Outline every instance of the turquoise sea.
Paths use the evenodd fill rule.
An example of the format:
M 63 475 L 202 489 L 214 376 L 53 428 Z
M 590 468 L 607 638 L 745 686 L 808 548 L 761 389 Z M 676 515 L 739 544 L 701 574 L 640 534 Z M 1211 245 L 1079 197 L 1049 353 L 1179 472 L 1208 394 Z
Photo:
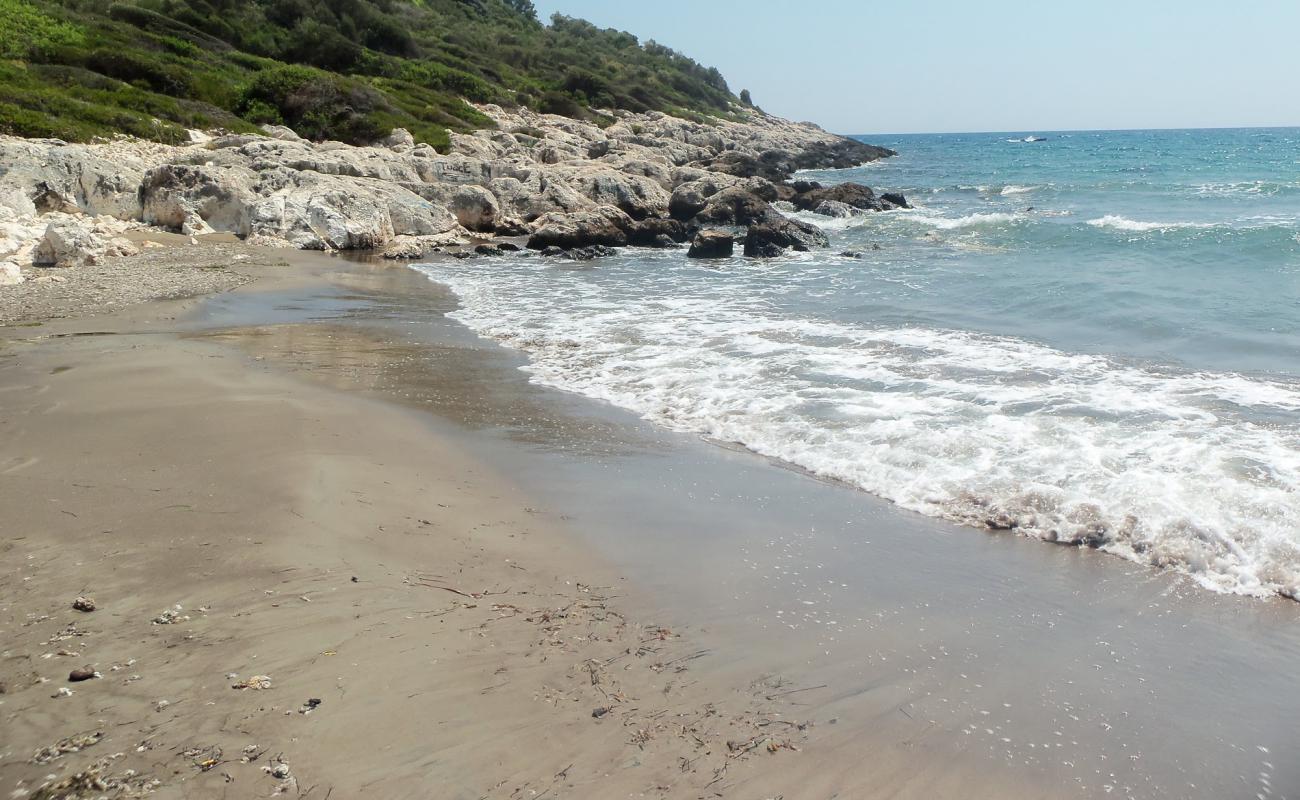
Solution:
M 609 401 L 664 425 L 732 443 L 882 497 L 912 511 L 1052 541 L 1093 546 L 1132 560 L 1185 573 L 1209 590 L 1300 597 L 1300 128 L 864 136 L 901 155 L 855 169 L 801 174 L 824 183 L 854 181 L 906 195 L 916 208 L 840 219 L 798 214 L 830 234 L 831 249 L 770 260 L 689 261 L 683 251 L 632 250 L 581 265 L 525 256 L 419 267 L 460 296 L 459 319 L 475 331 L 529 354 L 528 370 L 539 383 Z

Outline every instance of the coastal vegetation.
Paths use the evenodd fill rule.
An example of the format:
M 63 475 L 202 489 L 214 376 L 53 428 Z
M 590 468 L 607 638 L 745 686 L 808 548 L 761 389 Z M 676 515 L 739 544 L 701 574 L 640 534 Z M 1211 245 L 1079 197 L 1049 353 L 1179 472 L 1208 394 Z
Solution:
M 409 129 L 417 140 L 445 149 L 449 133 L 492 126 L 492 121 L 463 100 L 494 103 L 604 122 L 609 119 L 595 109 L 656 110 L 697 118 L 731 115 L 738 102 L 720 73 L 655 42 L 558 14 L 543 25 L 529 0 L 72 0 L 0 0 L 0 133 L 81 141 L 122 133 L 172 143 L 185 140 L 187 127 L 248 131 L 263 123 L 288 124 L 304 136 L 363 144 L 398 126 Z

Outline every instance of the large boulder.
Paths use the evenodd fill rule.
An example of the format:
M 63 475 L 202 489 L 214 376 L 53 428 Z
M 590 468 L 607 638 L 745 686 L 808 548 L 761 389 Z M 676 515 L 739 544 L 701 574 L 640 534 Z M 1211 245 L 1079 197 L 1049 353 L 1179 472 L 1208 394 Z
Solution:
M 752 257 L 772 257 L 778 255 L 788 248 L 792 248 L 798 251 L 806 251 L 816 247 L 828 245 L 829 241 L 823 232 L 814 226 L 800 221 L 787 218 L 773 211 L 767 218 L 748 227 L 744 244 L 744 255 Z
M 484 187 L 473 185 L 457 187 L 450 197 L 447 208 L 456 218 L 461 226 L 471 231 L 488 232 L 494 231 L 501 216 L 499 205 L 495 196 Z
M 643 219 L 650 216 L 660 216 L 667 212 L 670 204 L 670 195 L 659 183 L 647 177 L 608 169 L 593 170 L 588 167 L 557 172 L 565 176 L 565 181 L 583 196 L 600 206 L 612 206 L 620 209 L 634 219 Z
M 627 245 L 629 240 L 627 230 L 633 226 L 633 220 L 620 210 L 607 205 L 593 210 L 565 213 L 551 213 L 539 218 L 534 224 L 534 231 L 527 241 L 527 248 L 540 250 L 552 246 L 564 249 L 581 248 L 593 245 L 616 247 Z
M 413 135 L 407 130 L 403 128 L 394 128 L 388 136 L 376 144 L 396 152 L 403 153 L 411 151 L 415 145 L 415 141 Z
M 813 211 L 823 202 L 831 201 L 845 204 L 853 208 L 868 211 L 876 211 L 883 210 L 884 206 L 871 188 L 860 184 L 850 182 L 828 187 L 817 187 L 796 195 L 792 201 L 798 210 Z
M 88 264 L 99 264 L 106 257 L 138 254 L 138 249 L 125 238 L 105 236 L 86 223 L 68 220 L 51 223 L 32 254 L 33 265 L 42 266 L 72 267 Z
M 216 230 L 229 231 L 242 235 L 248 235 L 247 209 L 257 199 L 253 188 L 258 182 L 258 174 L 245 167 L 215 167 L 178 164 L 165 164 L 145 173 L 140 188 L 143 221 L 189 235 L 210 233 Z
M 636 246 L 651 247 L 664 247 L 687 241 L 688 236 L 686 227 L 682 222 L 668 218 L 649 218 L 638 221 L 634 221 L 625 229 L 628 236 L 628 244 Z
M 744 226 L 763 219 L 772 212 L 768 202 L 752 192 L 740 187 L 732 187 L 721 191 L 711 197 L 705 207 L 694 218 L 695 222 L 702 225 L 723 225 Z
M 734 241 L 732 233 L 724 230 L 707 229 L 699 231 L 692 241 L 691 246 L 687 254 L 689 258 L 723 258 L 732 256 L 734 252 Z

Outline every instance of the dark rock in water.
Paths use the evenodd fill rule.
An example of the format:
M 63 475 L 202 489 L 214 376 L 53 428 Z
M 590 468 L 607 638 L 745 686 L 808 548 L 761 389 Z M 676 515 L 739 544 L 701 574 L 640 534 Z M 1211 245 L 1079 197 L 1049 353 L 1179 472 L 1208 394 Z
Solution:
M 688 238 L 686 227 L 683 223 L 675 219 L 657 218 L 653 217 L 635 222 L 627 229 L 628 243 L 637 246 L 662 246 L 655 243 L 662 237 L 666 237 L 673 243 L 685 242 Z
M 502 255 L 502 251 L 496 245 L 488 244 L 479 244 L 474 249 L 475 254 L 482 256 L 488 256 L 490 257 Z
M 769 258 L 780 256 L 784 251 L 783 247 L 765 238 L 760 234 L 756 235 L 752 229 L 746 237 L 744 245 L 744 255 L 748 257 Z
M 678 247 L 679 243 L 672 238 L 664 234 L 660 234 L 650 243 L 644 246 L 662 249 L 669 249 Z
M 540 255 L 550 257 L 562 256 L 565 252 L 563 248 L 553 245 L 545 247 L 540 250 Z
M 457 251 L 450 253 L 451 257 L 462 260 L 467 259 L 473 257 L 474 253 L 467 251 Z
M 858 209 L 872 211 L 882 210 L 883 206 L 871 188 L 857 183 L 845 183 L 834 186 L 813 189 L 798 195 L 792 201 L 798 210 L 811 211 L 825 201 L 839 202 Z
M 822 188 L 821 184 L 815 181 L 797 180 L 790 184 L 796 194 L 801 194 Z
M 776 201 L 792 201 L 797 194 L 796 189 L 789 184 L 781 183 L 775 185 L 777 194 Z
M 729 188 L 718 193 L 709 199 L 708 204 L 695 218 L 695 223 L 703 225 L 747 225 L 763 219 L 772 212 L 768 203 L 752 192 L 739 188 Z
M 768 218 L 749 227 L 745 240 L 744 250 L 745 256 L 758 257 L 769 257 L 780 254 L 785 248 L 792 248 L 799 251 L 807 251 L 813 247 L 829 245 L 828 239 L 820 229 L 807 223 L 786 218 L 773 211 Z
M 880 200 L 882 204 L 886 204 L 894 208 L 900 208 L 909 209 L 912 207 L 901 193 L 890 193 L 884 193 L 880 195 Z
M 607 256 L 614 255 L 618 252 L 615 248 L 603 245 L 592 245 L 587 247 L 575 248 L 561 252 L 561 257 L 576 261 L 585 261 Z
M 863 254 L 858 251 L 848 250 L 840 253 L 840 256 L 849 258 L 858 259 L 862 258 Z
M 511 242 L 500 242 L 495 245 L 501 252 L 517 252 L 521 250 L 520 246 Z
M 727 231 L 708 229 L 697 233 L 687 254 L 689 258 L 723 258 L 732 256 L 734 252 L 734 242 L 732 234 Z

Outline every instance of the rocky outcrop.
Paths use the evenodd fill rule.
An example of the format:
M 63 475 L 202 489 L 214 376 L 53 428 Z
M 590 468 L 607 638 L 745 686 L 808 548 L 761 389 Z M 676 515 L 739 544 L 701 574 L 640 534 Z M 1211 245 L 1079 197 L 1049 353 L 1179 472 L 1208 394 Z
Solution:
M 791 230 L 771 203 L 790 200 L 800 208 L 839 214 L 845 209 L 899 207 L 907 201 L 866 189 L 784 183 L 799 168 L 846 166 L 890 154 L 807 126 L 752 111 L 746 120 L 693 121 L 656 113 L 613 112 L 614 123 L 602 128 L 584 121 L 483 104 L 476 108 L 496 122 L 498 129 L 451 135 L 450 151 L 441 154 L 401 129 L 368 147 L 304 140 L 285 126 L 263 126 L 261 133 L 196 135 L 193 143 L 175 147 L 129 140 L 86 145 L 0 136 L 0 259 L 26 264 L 35 256 L 68 262 L 67 249 L 84 246 L 87 258 L 103 258 L 115 248 L 69 231 L 49 234 L 50 223 L 81 217 L 156 226 L 192 236 L 225 231 L 254 242 L 314 249 L 375 249 L 398 258 L 474 235 L 529 235 L 530 247 L 676 246 L 707 227 L 757 228 L 755 251 L 807 245 L 810 235 Z
M 712 229 L 707 229 L 698 232 L 692 241 L 688 254 L 688 258 L 720 258 L 731 257 L 734 252 L 734 242 L 733 235 L 728 231 Z

